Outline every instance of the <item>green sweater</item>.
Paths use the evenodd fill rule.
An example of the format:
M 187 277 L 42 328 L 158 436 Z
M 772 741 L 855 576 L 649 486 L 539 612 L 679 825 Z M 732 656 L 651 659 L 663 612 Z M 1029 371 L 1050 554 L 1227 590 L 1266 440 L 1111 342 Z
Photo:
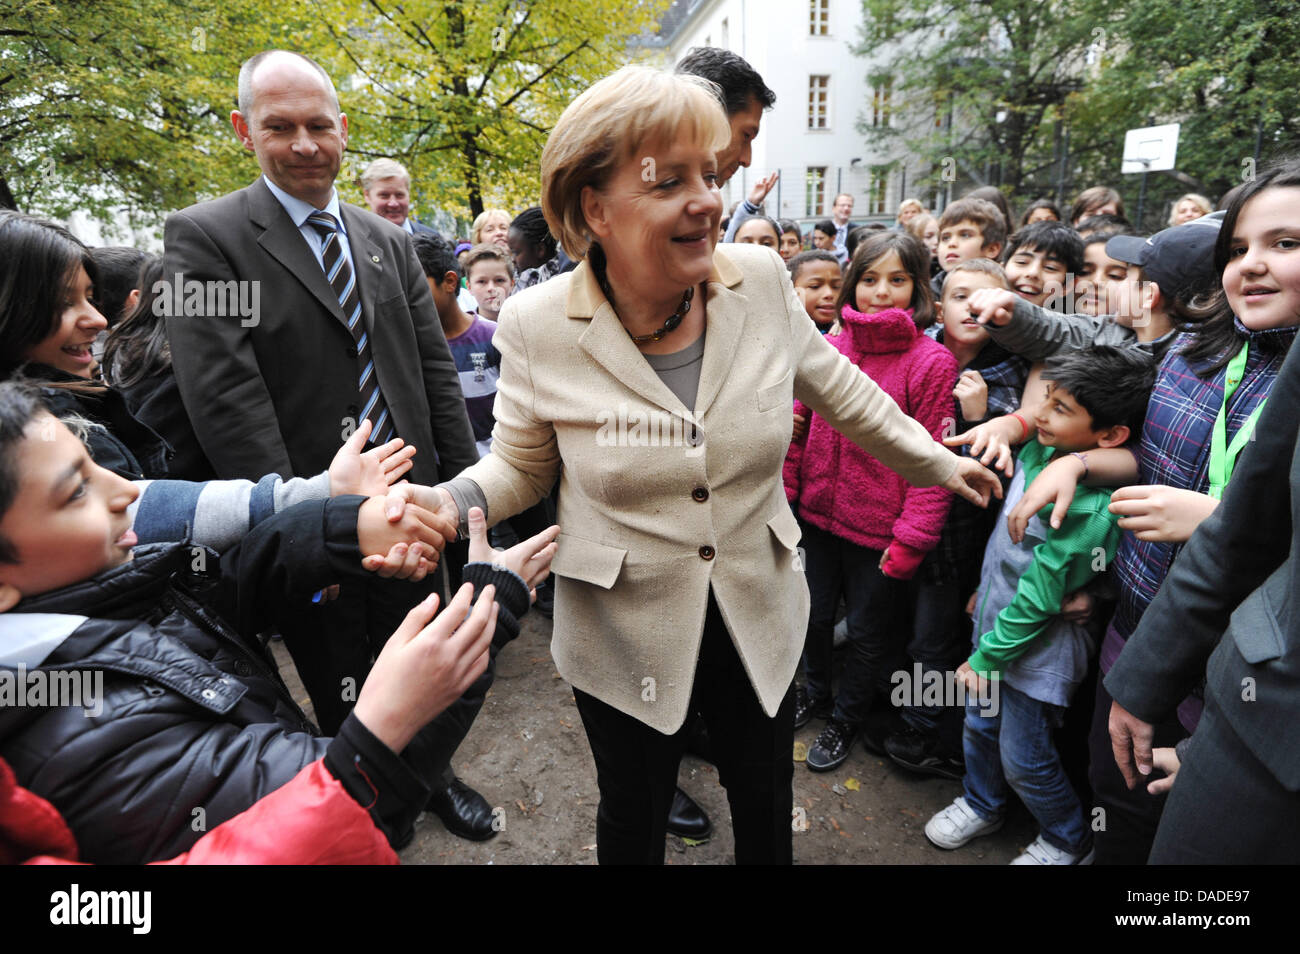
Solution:
M 1080 486 L 1059 529 L 1053 531 L 1048 520 L 1054 505 L 1050 505 L 1029 521 L 1024 539 L 1019 545 L 1012 543 L 1005 520 L 1000 520 L 986 547 L 975 614 L 976 632 L 982 633 L 969 662 L 973 670 L 996 677 L 1061 622 L 1060 609 L 1063 599 L 1106 570 L 1116 551 L 1121 533 L 1115 516 L 1108 512 L 1110 491 Z M 1017 472 L 1005 499 L 1003 513 L 1010 513 L 1033 480 L 1052 459 L 1057 450 L 1032 441 L 1019 452 Z M 1068 661 L 1060 660 L 1061 665 L 1070 668 Z

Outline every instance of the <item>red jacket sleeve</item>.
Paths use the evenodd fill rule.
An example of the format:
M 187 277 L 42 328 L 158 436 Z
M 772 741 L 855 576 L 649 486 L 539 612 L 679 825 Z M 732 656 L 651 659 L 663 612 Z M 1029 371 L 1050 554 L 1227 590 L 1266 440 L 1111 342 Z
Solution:
M 319 864 L 342 865 L 397 864 L 398 858 L 367 812 L 317 760 L 303 768 L 290 782 L 254 803 L 250 808 L 213 829 L 184 854 L 157 864 Z

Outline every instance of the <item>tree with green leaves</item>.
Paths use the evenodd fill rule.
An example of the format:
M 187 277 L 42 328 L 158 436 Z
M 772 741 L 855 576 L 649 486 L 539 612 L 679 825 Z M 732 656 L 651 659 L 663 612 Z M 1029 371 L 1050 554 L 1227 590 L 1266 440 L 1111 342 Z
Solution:
M 1068 103 L 1065 116 L 1071 131 L 1073 165 L 1080 180 L 1115 181 L 1126 129 L 1170 122 L 1181 122 L 1176 171 L 1150 175 L 1145 227 L 1160 227 L 1166 201 L 1191 190 L 1216 198 L 1254 173 L 1257 164 L 1296 150 L 1300 130 L 1300 63 L 1293 52 L 1300 47 L 1300 3 L 1295 0 L 1223 0 L 1210 4 L 1179 0 L 1119 7 L 1105 27 L 1107 39 L 1102 55 L 1102 70 Z M 1127 191 L 1136 195 L 1136 177 L 1128 177 Z
M 345 171 L 355 174 L 370 159 L 381 156 L 397 158 L 411 170 L 416 209 L 465 209 L 474 216 L 490 205 L 517 209 L 538 202 L 539 160 L 549 129 L 566 105 L 593 82 L 632 58 L 627 40 L 653 28 L 667 0 L 482 0 L 473 4 L 435 0 L 405 0 L 404 4 L 372 2 L 361 8 L 351 0 L 312 0 L 314 38 L 310 46 L 340 83 L 340 94 L 350 121 L 350 162 Z
M 1050 176 L 1056 146 L 1052 123 L 1060 117 L 1070 94 L 1085 82 L 1089 55 L 1097 43 L 1097 16 L 1106 10 L 1111 0 L 863 0 L 862 42 L 856 52 L 872 59 L 871 74 L 877 85 L 890 80 L 900 102 L 893 124 L 859 124 L 870 144 L 927 159 L 934 171 L 918 185 L 936 186 L 940 177 L 956 174 L 1018 194 L 1028 185 Z
M 1085 187 L 1103 182 L 1121 190 L 1133 215 L 1140 179 L 1120 172 L 1126 130 L 1173 122 L 1182 123 L 1176 170 L 1150 174 L 1143 228 L 1150 231 L 1161 226 L 1168 200 L 1190 190 L 1217 197 L 1251 173 L 1258 162 L 1295 148 L 1300 116 L 1300 63 L 1293 55 L 1300 41 L 1300 0 L 1222 0 L 1209 4 L 1192 0 L 1145 0 L 1141 3 L 1086 0 L 863 0 L 863 42 L 857 47 L 878 87 L 890 79 L 898 96 L 893 124 L 860 124 L 869 144 L 929 161 L 933 171 L 917 185 L 937 186 L 955 173 L 1024 200 L 1057 193 L 1066 200 Z
M 288 41 L 295 28 L 283 13 L 272 15 L 267 0 L 189 0 L 183 6 L 167 0 L 0 0 L 0 205 L 63 217 L 76 209 L 104 219 L 123 207 L 150 221 L 164 211 L 247 184 L 251 171 L 228 124 L 238 63 L 251 51 Z

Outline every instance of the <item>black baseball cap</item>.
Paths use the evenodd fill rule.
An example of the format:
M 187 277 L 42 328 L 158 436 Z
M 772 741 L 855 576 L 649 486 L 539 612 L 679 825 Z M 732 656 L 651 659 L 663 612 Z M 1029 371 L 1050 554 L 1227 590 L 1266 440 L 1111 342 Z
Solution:
M 1106 242 L 1105 251 L 1110 258 L 1141 267 L 1149 280 L 1156 282 L 1163 293 L 1171 299 L 1187 303 L 1199 294 L 1209 291 L 1218 278 L 1214 263 L 1214 251 L 1224 212 L 1215 212 L 1175 227 L 1165 229 L 1146 239 L 1129 235 L 1114 236 Z

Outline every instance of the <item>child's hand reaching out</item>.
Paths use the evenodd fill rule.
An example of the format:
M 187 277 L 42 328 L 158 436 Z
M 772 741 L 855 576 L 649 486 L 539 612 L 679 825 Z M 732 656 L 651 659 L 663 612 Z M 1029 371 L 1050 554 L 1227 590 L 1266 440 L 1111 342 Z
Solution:
M 970 315 L 981 325 L 990 324 L 1000 327 L 1008 323 L 1011 319 L 1014 306 L 1019 297 L 1014 293 L 1005 289 L 989 288 L 982 288 L 972 291 L 967 303 Z
M 412 446 L 405 446 L 402 438 L 396 438 L 384 444 L 362 452 L 371 432 L 371 422 L 366 418 L 335 455 L 328 470 L 331 496 L 358 494 L 369 496 L 383 494 L 413 466 L 411 461 L 417 450 Z
M 486 562 L 505 567 L 521 577 L 529 589 L 530 601 L 536 601 L 536 585 L 544 580 L 549 574 L 550 566 L 558 546 L 555 541 L 561 531 L 559 525 L 552 525 L 536 535 L 507 550 L 499 550 L 492 547 L 488 540 L 485 516 L 481 508 L 473 507 L 468 511 L 469 545 L 468 558 L 470 562 Z
M 415 606 L 385 645 L 367 677 L 355 707 L 355 715 L 370 732 L 394 752 L 400 754 L 417 732 L 458 698 L 486 668 L 498 613 L 494 587 L 484 587 L 470 612 L 473 584 L 465 583 L 437 619 L 438 598 L 435 593 Z
M 363 556 L 363 566 L 384 576 L 419 579 L 437 563 L 437 559 L 447 542 L 455 538 L 455 528 L 444 517 L 409 502 L 398 519 L 390 521 L 385 511 L 386 496 L 375 495 L 361 504 L 357 525 L 358 544 Z M 420 560 L 426 561 L 422 572 Z

